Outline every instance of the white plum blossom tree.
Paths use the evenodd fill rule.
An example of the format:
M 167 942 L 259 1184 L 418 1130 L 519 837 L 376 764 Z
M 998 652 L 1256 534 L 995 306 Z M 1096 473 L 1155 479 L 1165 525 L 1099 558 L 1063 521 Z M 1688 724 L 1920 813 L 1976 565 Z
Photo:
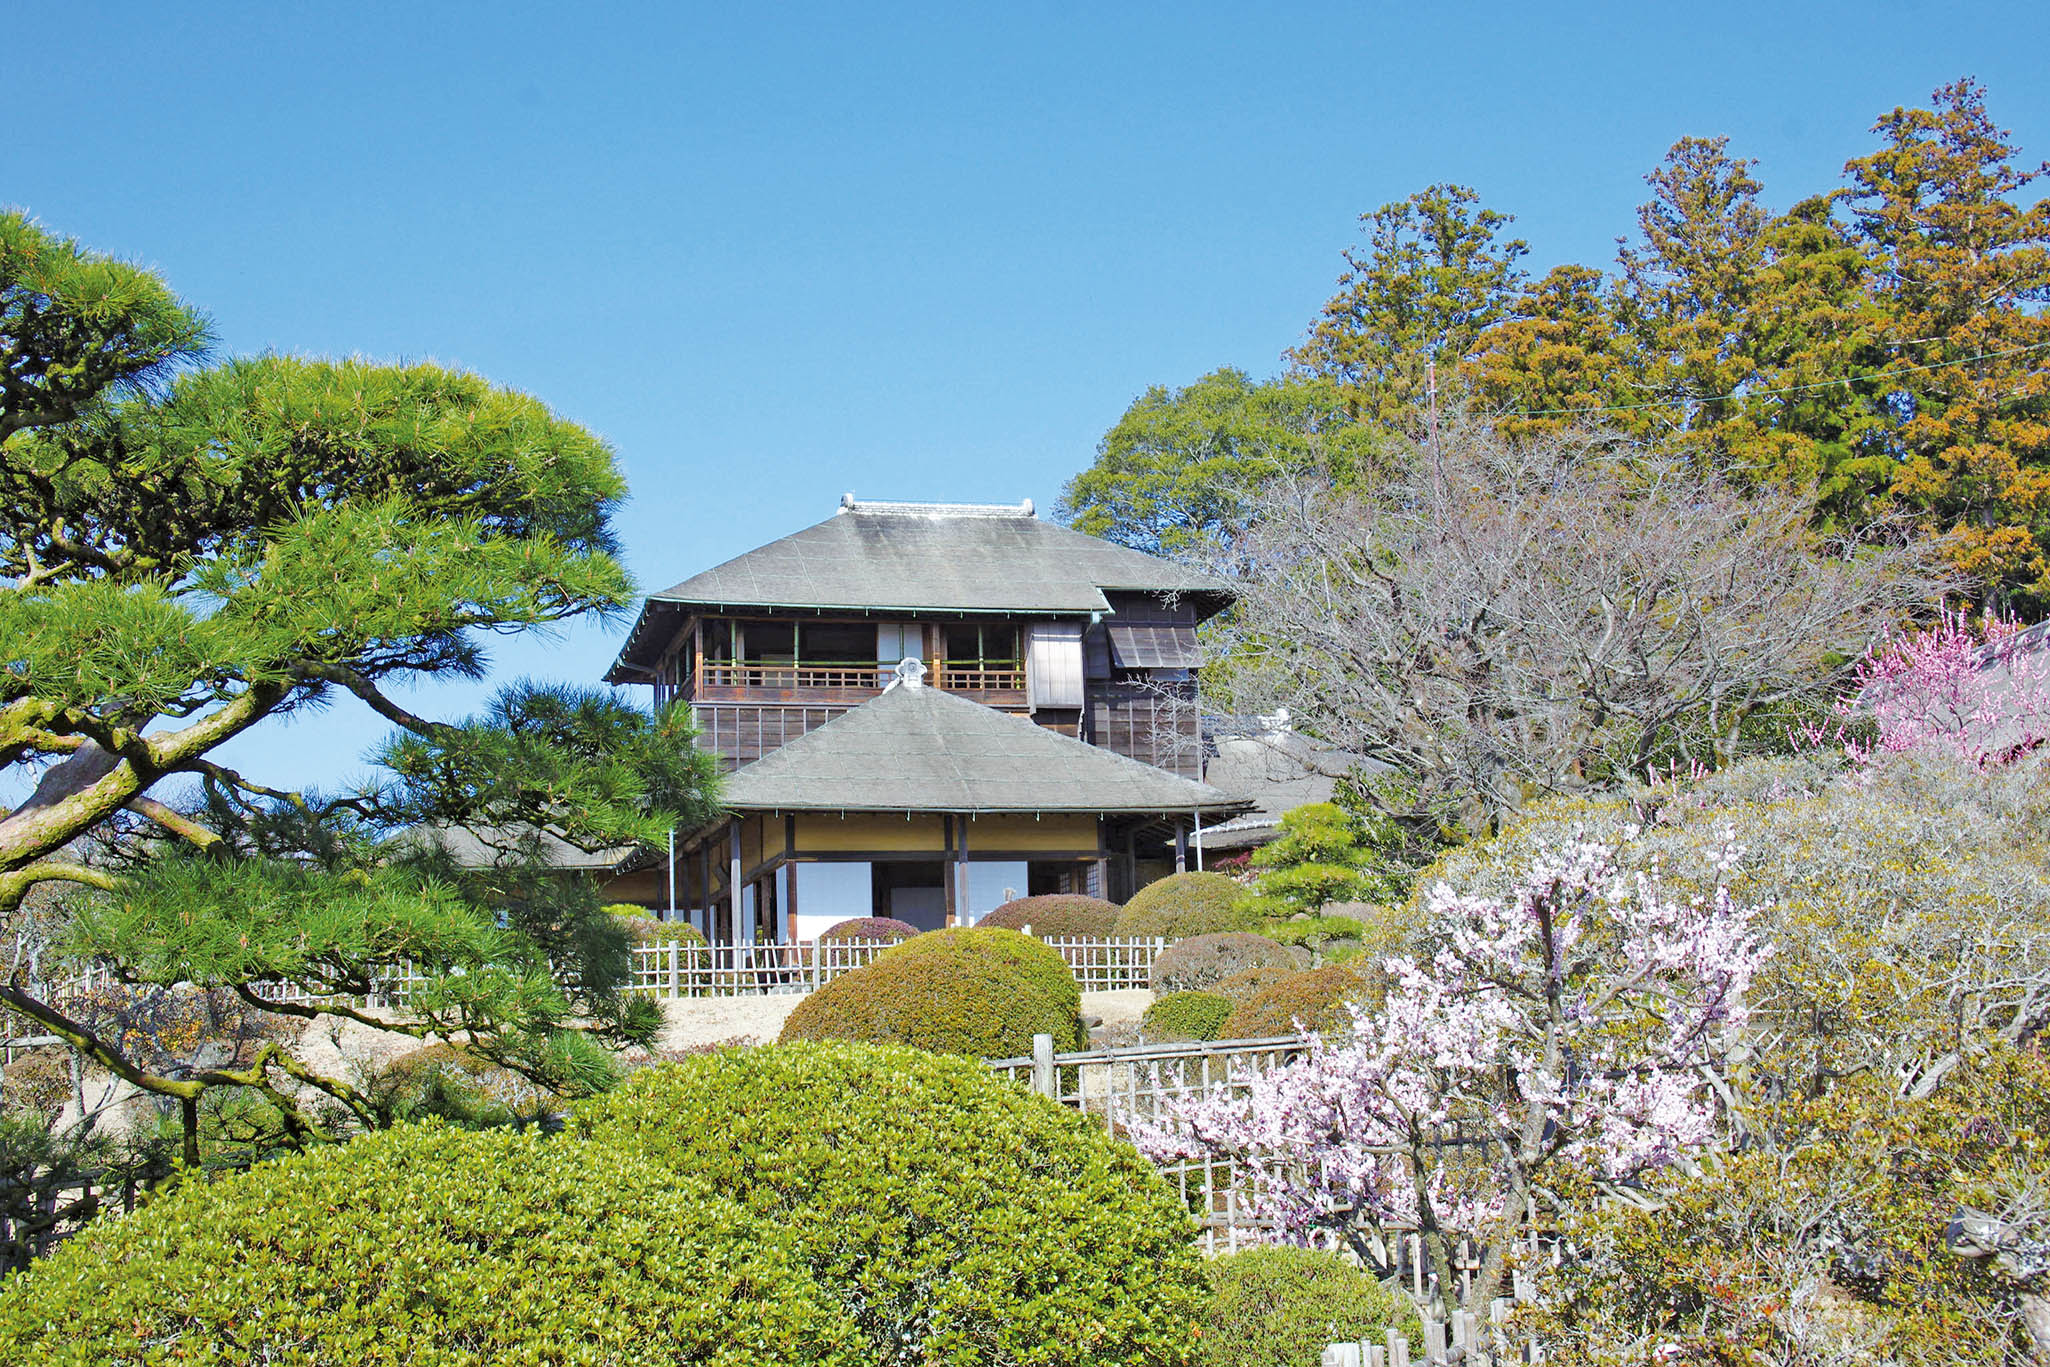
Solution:
M 1614 848 L 1576 835 L 1557 847 L 1541 849 L 1504 896 L 1468 895 L 1439 883 L 1426 898 L 1428 957 L 1400 956 L 1384 962 L 1392 984 L 1381 1007 L 1352 1006 L 1353 1030 L 1332 1039 L 1315 1037 L 1306 1057 L 1273 1072 L 1237 1077 L 1231 1086 L 1171 1102 L 1157 1119 L 1130 1119 L 1134 1142 L 1156 1162 L 1203 1158 L 1230 1163 L 1239 1195 L 1287 1241 L 1307 1242 L 1317 1230 L 1337 1231 L 1365 1256 L 1368 1229 L 1419 1231 L 1442 1297 L 1452 1293 L 1449 1252 L 1462 1235 L 1487 1249 L 1468 1299 L 1482 1308 L 1499 1292 L 1518 1220 L 1529 1202 L 1551 1200 L 1547 1183 L 1566 1171 L 1616 1188 L 1717 1138 L 1727 1094 L 1721 1074 L 1746 1025 L 1745 989 L 1771 950 L 1751 933 L 1752 910 L 1737 905 L 1720 882 L 1711 896 L 1683 903 L 1668 895 L 1655 864 L 1627 872 Z M 1716 867 L 1726 874 L 1742 851 L 1726 837 Z M 1455 1124 L 1464 1143 L 1445 1143 Z

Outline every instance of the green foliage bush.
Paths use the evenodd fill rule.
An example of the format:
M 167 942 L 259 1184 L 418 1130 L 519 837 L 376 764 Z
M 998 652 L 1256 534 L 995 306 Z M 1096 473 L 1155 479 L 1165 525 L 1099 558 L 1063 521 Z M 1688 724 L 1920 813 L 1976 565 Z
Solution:
M 1120 909 L 1115 903 L 1092 897 L 1074 894 L 1049 894 L 1016 899 L 1001 905 L 980 919 L 978 926 L 1024 930 L 1028 925 L 1035 936 L 1104 938 L 1113 934 Z
M 1164 1042 L 1175 1041 L 1206 1041 L 1220 1038 L 1220 1028 L 1233 1012 L 1234 1004 L 1230 998 L 1211 992 L 1186 991 L 1169 993 L 1148 1005 L 1142 1019 L 1142 1031 L 1149 1040 Z
M 1255 925 L 1263 916 L 1252 909 L 1245 889 L 1228 877 L 1210 872 L 1184 872 L 1161 879 L 1140 890 L 1119 913 L 1114 929 L 1119 936 L 1164 936 L 1175 938 L 1242 929 Z
M 1361 821 L 1334 802 L 1301 805 L 1282 814 L 1278 838 L 1253 853 L 1250 863 L 1257 873 L 1253 889 L 1254 902 L 1263 917 L 1275 918 L 1304 913 L 1314 914 L 1330 904 L 1370 901 L 1390 893 L 1393 883 L 1380 866 L 1380 860 Z
M 1174 1194 L 1137 1152 L 1085 1119 L 971 1062 L 899 1048 L 844 1044 L 801 1044 L 722 1053 L 637 1074 L 615 1093 L 583 1104 L 575 1123 L 597 1142 L 646 1157 L 688 1180 L 729 1194 L 765 1223 L 791 1234 L 808 1275 L 856 1315 L 870 1362 L 886 1364 L 1186 1364 L 1203 1282 L 1192 1223 Z
M 1359 941 L 1365 933 L 1366 925 L 1357 918 L 1335 915 L 1321 915 L 1265 922 L 1258 932 L 1281 944 L 1322 950 L 1335 941 Z
M 705 936 L 686 920 L 665 921 L 632 904 L 612 904 L 604 908 L 627 932 L 630 938 L 638 944 L 665 944 L 674 942 L 690 945 L 705 945 Z
M 1338 1254 L 1290 1246 L 1274 1246 L 1248 1250 L 1213 1260 L 1208 1269 L 1212 1295 L 1205 1309 L 1198 1355 L 1203 1367 L 1301 1367 L 1316 1363 L 1323 1348 L 1331 1343 L 1363 1340 L 1381 1344 L 1388 1327 L 1397 1328 L 1420 1352 L 1423 1336 L 1417 1311 L 1405 1295 L 1388 1290 Z
M 785 1041 L 838 1039 L 901 1044 L 978 1058 L 1013 1057 L 1030 1054 L 1033 1034 L 1050 1033 L 1058 1050 L 1080 1048 L 1086 1036 L 1080 1015 L 1080 995 L 1072 973 L 1058 951 L 1016 931 L 975 927 L 933 931 L 888 949 L 867 965 L 836 978 L 806 998 L 788 1018 L 779 1039 Z
M 353 1367 L 597 1363 L 867 1363 L 849 1311 L 814 1283 L 789 1234 L 698 1180 L 605 1145 L 502 1131 L 475 1133 L 418 1124 L 272 1162 L 216 1182 L 188 1181 L 128 1216 L 100 1221 L 11 1282 L 0 1302 L 0 1360 L 53 1364 L 349 1364 Z
M 1730 1367 L 1768 1361 L 1806 1367 L 1853 1361 L 1922 1366 L 2031 1362 L 2018 1294 L 2041 1280 L 2023 1264 L 2050 1239 L 2050 1217 L 2039 1197 L 2050 1177 L 2050 1065 L 2038 1054 L 1995 1048 L 1954 1073 L 1927 1099 L 1902 1099 L 1892 1079 L 1867 1074 L 1843 1080 L 1822 1095 L 1784 1099 L 1761 1110 L 1753 1144 L 1693 1171 L 1663 1170 L 1640 1202 L 1586 1203 L 1564 1232 L 1580 1254 L 1561 1269 L 1543 1268 L 1539 1309 L 1525 1314 L 1545 1338 L 1547 1361 L 1584 1367 L 1628 1360 L 1648 1342 L 1673 1342 L 1681 1351 L 1671 1360 Z M 1947 1230 L 1966 1209 L 2010 1220 L 2017 1261 L 1960 1257 L 1946 1245 Z
M 830 927 L 818 937 L 821 942 L 866 941 L 896 941 L 909 939 L 921 934 L 918 928 L 898 919 L 886 917 L 859 917 L 841 921 Z
M 1341 1004 L 1360 995 L 1367 984 L 1347 967 L 1328 966 L 1293 973 L 1270 985 L 1236 1007 L 1222 1027 L 1221 1038 L 1263 1038 L 1297 1034 L 1300 1021 L 1315 1031 L 1328 1032 L 1349 1027 L 1352 1020 Z
M 1155 959 L 1150 976 L 1150 987 L 1157 997 L 1172 992 L 1207 990 L 1244 971 L 1257 966 L 1294 966 L 1296 961 L 1288 949 L 1261 935 L 1235 931 L 1192 936 L 1171 945 Z
M 1231 1001 L 1236 1006 L 1250 1000 L 1268 987 L 1300 970 L 1291 960 L 1261 963 L 1235 973 L 1219 982 L 1214 990 Z

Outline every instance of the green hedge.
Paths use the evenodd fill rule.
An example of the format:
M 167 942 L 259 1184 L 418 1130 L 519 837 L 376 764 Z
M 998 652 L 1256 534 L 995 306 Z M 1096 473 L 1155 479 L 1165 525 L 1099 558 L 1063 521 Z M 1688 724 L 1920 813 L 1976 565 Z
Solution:
M 1364 1340 L 1379 1344 L 1390 1326 L 1406 1334 L 1416 1352 L 1422 1352 L 1422 1330 L 1416 1310 L 1405 1295 L 1388 1290 L 1336 1253 L 1276 1245 L 1214 1259 L 1207 1270 L 1213 1291 L 1203 1319 L 1199 1359 L 1206 1367 L 1301 1367 L 1318 1362 L 1321 1351 L 1331 1343 Z
M 1323 1033 L 1351 1027 L 1351 1017 L 1341 1004 L 1362 994 L 1367 986 L 1364 980 L 1345 967 L 1329 966 L 1289 974 L 1238 1006 L 1223 1026 L 1223 1038 L 1261 1038 L 1296 1034 L 1298 1020 Z
M 188 1182 L 126 1217 L 102 1219 L 10 1283 L 0 1298 L 0 1360 L 63 1367 L 108 1364 L 280 1364 L 434 1367 L 600 1363 L 653 1367 L 676 1362 L 864 1364 L 873 1360 L 848 1308 L 813 1281 L 794 1237 L 706 1184 L 609 1146 L 500 1131 L 474 1134 L 423 1123 L 264 1164 L 216 1183 Z
M 840 976 L 806 998 L 786 1020 L 780 1041 L 839 1039 L 901 1044 L 977 1058 L 1014 1057 L 1030 1053 L 1034 1033 L 1052 1034 L 1057 1049 L 1079 1049 L 1087 1037 L 1080 1016 L 1080 995 L 1071 972 L 1057 951 L 1017 931 L 977 927 L 930 932 L 885 951 L 870 964 Z
M 1264 922 L 1260 927 L 1261 933 L 1285 945 L 1319 948 L 1332 941 L 1359 941 L 1365 933 L 1365 924 L 1358 919 L 1342 916 L 1317 915 Z
M 1267 988 L 1301 970 L 1293 959 L 1263 962 L 1237 972 L 1217 983 L 1214 990 L 1237 1005 L 1249 1001 Z
M 1229 877 L 1209 872 L 1185 872 L 1161 879 L 1140 890 L 1120 911 L 1115 927 L 1117 935 L 1180 937 L 1249 928 L 1261 919 L 1244 888 Z
M 1029 926 L 1035 936 L 1106 938 L 1113 934 L 1119 913 L 1118 905 L 1101 899 L 1077 894 L 1047 894 L 1016 899 L 1001 905 L 980 919 L 977 926 L 1021 930 Z
M 1149 1005 L 1142 1018 L 1142 1031 L 1149 1040 L 1161 1042 L 1214 1040 L 1220 1038 L 1220 1029 L 1234 1011 L 1234 1002 L 1229 998 L 1215 993 L 1199 991 L 1170 992 Z
M 1264 965 L 1294 968 L 1297 960 L 1288 949 L 1262 936 L 1247 932 L 1225 932 L 1193 936 L 1176 942 L 1155 958 L 1148 981 L 1156 996 L 1172 992 L 1207 990 L 1251 968 Z
M 921 933 L 918 928 L 898 919 L 887 917 L 860 917 L 841 921 L 831 926 L 818 937 L 821 942 L 833 942 L 863 940 L 900 941 L 915 937 Z
M 582 1105 L 572 1123 L 604 1145 L 625 1149 L 732 1196 L 766 1224 L 792 1234 L 811 1277 L 855 1311 L 872 1362 L 894 1364 L 1186 1364 L 1204 1285 L 1193 1224 L 1170 1188 L 1135 1151 L 1093 1123 L 971 1062 L 902 1048 L 841 1044 L 804 1044 L 728 1052 L 637 1074 L 617 1091 Z

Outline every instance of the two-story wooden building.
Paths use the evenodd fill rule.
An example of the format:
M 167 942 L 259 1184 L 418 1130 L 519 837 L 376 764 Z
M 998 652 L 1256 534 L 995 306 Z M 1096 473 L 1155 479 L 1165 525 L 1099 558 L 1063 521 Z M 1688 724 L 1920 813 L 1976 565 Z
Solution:
M 679 836 L 675 861 L 618 881 L 610 894 L 686 915 L 721 941 L 799 940 L 846 916 L 893 915 L 918 925 L 965 924 L 1013 894 L 1085 889 L 1120 899 L 1149 877 L 1188 861 L 1192 833 L 1247 806 L 1201 783 L 1204 754 L 1196 704 L 1197 624 L 1232 601 L 1223 581 L 1038 519 L 1030 507 L 858 502 L 849 494 L 835 516 L 649 597 L 607 681 L 651 686 L 655 702 L 688 701 L 706 745 L 727 759 L 726 822 Z

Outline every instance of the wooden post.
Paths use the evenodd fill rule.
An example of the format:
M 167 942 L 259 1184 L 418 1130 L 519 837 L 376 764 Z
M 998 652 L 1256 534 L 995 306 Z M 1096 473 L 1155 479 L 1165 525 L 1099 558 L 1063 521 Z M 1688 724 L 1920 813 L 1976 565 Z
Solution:
M 672 939 L 669 946 L 669 998 L 674 999 L 681 997 L 680 950 L 680 943 Z
M 1406 1336 L 1397 1329 L 1390 1326 L 1386 1331 L 1386 1343 L 1388 1355 L 1389 1367 L 1410 1367 L 1410 1347 Z
M 1186 825 L 1178 820 L 1175 824 L 1175 872 L 1179 874 L 1187 871 L 1188 859 L 1188 835 Z
M 956 924 L 969 925 L 973 914 L 967 862 L 970 819 L 964 815 L 955 819 L 954 859 L 949 869 L 949 877 L 957 886 L 955 903 L 957 911 Z
M 942 816 L 943 838 L 943 880 L 944 926 L 951 927 L 958 925 L 957 914 L 957 881 L 954 876 L 955 819 L 950 813 Z
M 740 822 L 738 817 L 729 820 L 729 844 L 730 866 L 728 901 L 732 920 L 733 942 L 737 945 L 746 944 L 751 945 L 753 941 L 752 927 L 744 923 L 744 908 L 741 878 L 742 866 L 742 848 Z
M 782 924 L 779 931 L 779 939 L 786 943 L 796 943 L 798 937 L 796 933 L 798 901 L 797 881 L 797 863 L 793 861 L 785 865 L 785 895 L 780 917 Z
M 1034 1034 L 1032 1042 L 1032 1089 L 1040 1095 L 1057 1100 L 1057 1078 L 1054 1062 L 1053 1040 L 1051 1034 Z

